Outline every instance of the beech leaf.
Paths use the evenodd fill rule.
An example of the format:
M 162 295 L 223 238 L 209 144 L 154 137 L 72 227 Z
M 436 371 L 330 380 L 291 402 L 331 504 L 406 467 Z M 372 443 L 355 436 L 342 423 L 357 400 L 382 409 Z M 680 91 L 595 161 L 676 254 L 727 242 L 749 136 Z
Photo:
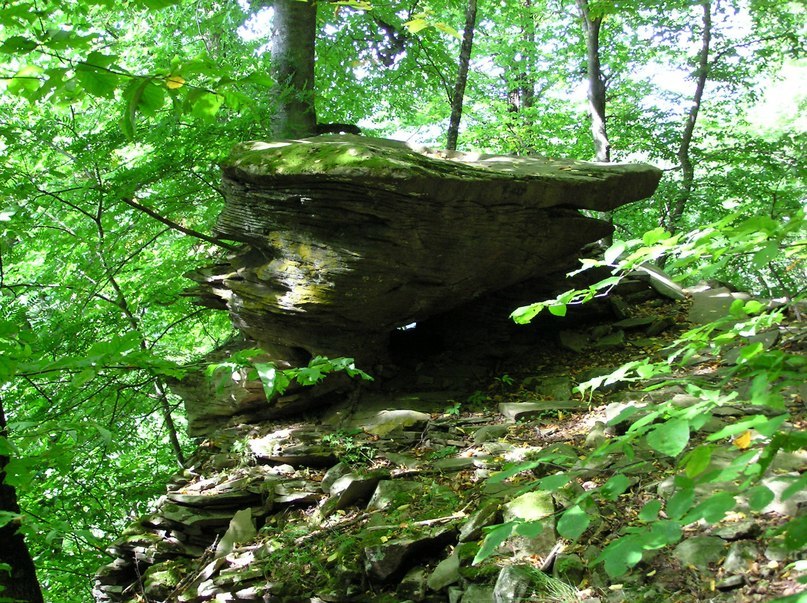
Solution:
M 660 424 L 647 434 L 646 438 L 649 446 L 654 450 L 663 454 L 674 457 L 681 453 L 687 445 L 690 435 L 689 422 L 682 419 L 671 419 L 661 424 Z

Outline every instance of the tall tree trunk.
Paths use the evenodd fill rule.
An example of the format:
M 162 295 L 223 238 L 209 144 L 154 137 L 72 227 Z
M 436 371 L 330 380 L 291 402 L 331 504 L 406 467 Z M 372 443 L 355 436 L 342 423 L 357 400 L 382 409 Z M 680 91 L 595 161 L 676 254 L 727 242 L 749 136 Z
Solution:
M 692 105 L 689 111 L 677 155 L 682 172 L 681 188 L 672 207 L 668 209 L 667 215 L 662 217 L 662 223 L 666 230 L 674 234 L 680 227 L 679 223 L 688 202 L 691 197 L 694 185 L 694 167 L 690 153 L 694 131 L 701 106 L 705 87 L 709 74 L 709 58 L 712 28 L 711 15 L 711 0 L 705 0 L 700 3 L 703 12 L 702 19 L 701 46 L 698 55 L 696 73 L 696 87 Z
M 0 526 L 0 599 L 8 598 L 28 603 L 43 603 L 43 598 L 32 558 L 22 535 L 18 531 L 18 522 L 13 520 L 7 524 Z M 9 461 L 9 456 L 0 454 L 0 512 L 20 514 L 15 488 L 5 482 L 5 470 Z M 1 399 L 0 402 L 0 443 L 7 437 L 7 425 Z M 3 568 L 6 563 L 10 568 L 10 572 Z
M 581 16 L 586 37 L 587 71 L 589 110 L 591 122 L 591 128 L 595 150 L 595 161 L 610 162 L 610 144 L 607 137 L 606 118 L 606 92 L 605 79 L 601 70 L 600 51 L 600 31 L 603 17 L 592 18 L 589 6 L 588 0 L 576 0 Z
M 274 5 L 274 15 L 271 36 L 271 68 L 277 83 L 274 99 L 276 105 L 271 124 L 272 136 L 276 138 L 296 138 L 314 135 L 316 131 L 316 117 L 314 101 L 314 80 L 316 17 L 316 0 L 275 0 Z
M 471 55 L 476 21 L 477 7 L 477 0 L 468 0 L 463 38 L 460 52 L 458 73 L 451 102 L 451 111 L 450 122 L 447 134 L 447 141 L 446 148 L 450 150 L 456 150 L 460 123 Z
M 535 102 L 535 80 L 534 57 L 530 52 L 525 51 L 522 60 L 522 71 L 519 78 L 519 95 L 522 110 L 533 106 Z M 522 25 L 522 35 L 525 49 L 533 49 L 536 43 L 535 36 L 535 20 L 532 9 L 533 5 L 531 0 L 523 0 L 523 6 L 524 10 L 522 14 L 524 18 Z
M 535 82 L 532 55 L 525 49 L 532 49 L 535 44 L 535 23 L 532 11 L 532 0 L 523 0 L 521 4 L 523 20 L 521 26 L 521 35 L 524 49 L 521 53 L 522 57 L 516 65 L 516 73 L 512 80 L 516 86 L 508 91 L 508 96 L 511 111 L 519 113 L 533 105 L 535 101 Z

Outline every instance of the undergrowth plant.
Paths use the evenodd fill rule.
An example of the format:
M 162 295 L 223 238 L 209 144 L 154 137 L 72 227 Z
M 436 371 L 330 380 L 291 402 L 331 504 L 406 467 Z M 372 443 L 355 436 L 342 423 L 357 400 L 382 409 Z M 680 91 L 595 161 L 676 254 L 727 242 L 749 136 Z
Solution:
M 560 536 L 574 542 L 585 533 L 602 505 L 613 503 L 635 483 L 627 474 L 632 462 L 642 462 L 637 452 L 649 450 L 656 459 L 666 459 L 673 467 L 669 494 L 647 501 L 635 521 L 604 547 L 594 563 L 603 565 L 609 577 L 619 578 L 642 560 L 644 553 L 678 543 L 685 527 L 696 522 L 718 523 L 733 511 L 763 512 L 774 500 L 785 502 L 807 486 L 807 474 L 778 476 L 787 483 L 773 491 L 769 471 L 778 453 L 807 449 L 807 432 L 792 424 L 787 399 L 805 379 L 807 358 L 782 347 L 769 350 L 756 336 L 766 331 L 787 328 L 786 314 L 791 311 L 798 318 L 804 283 L 797 277 L 790 279 L 798 289 L 776 302 L 735 300 L 727 317 L 689 329 L 664 349 L 661 360 L 642 359 L 624 364 L 611 373 L 581 383 L 575 391 L 590 399 L 597 389 L 618 382 L 648 382 L 645 392 L 678 383 L 696 401 L 683 407 L 669 400 L 650 406 L 629 405 L 609 423 L 629 426 L 623 434 L 612 437 L 583 458 L 565 456 L 553 450 L 527 461 L 509 465 L 489 479 L 498 483 L 528 471 L 545 475 L 529 483 L 524 490 L 560 491 L 596 466 L 622 467 L 600 476 L 599 486 L 578 493 L 558 515 L 557 530 Z M 735 214 L 693 232 L 672 236 L 658 228 L 633 241 L 616 241 L 600 259 L 583 259 L 583 267 L 573 274 L 595 267 L 609 267 L 612 275 L 586 288 L 567 291 L 556 297 L 514 310 L 512 317 L 517 323 L 527 323 L 544 310 L 563 317 L 569 305 L 582 304 L 607 294 L 626 276 L 651 269 L 647 264 L 665 257 L 667 268 L 685 278 L 691 274 L 710 275 L 727 262 L 742 257 L 761 272 L 792 271 L 805 264 L 804 211 L 778 222 L 759 216 L 747 218 Z M 540 523 L 513 521 L 490 528 L 474 561 L 478 563 L 493 554 L 510 535 L 533 536 L 541 529 Z M 807 548 L 807 516 L 802 515 L 770 529 L 766 536 L 780 538 L 785 548 L 792 552 Z M 740 403 L 759 410 L 715 430 L 706 428 L 721 406 Z M 699 381 L 682 369 L 703 358 L 721 359 L 722 367 Z M 623 463 L 602 463 L 606 458 L 622 457 Z
M 316 356 L 310 360 L 307 366 L 280 369 L 272 362 L 259 360 L 267 354 L 257 347 L 238 351 L 232 354 L 227 361 L 212 363 L 206 369 L 207 376 L 212 379 L 217 389 L 221 389 L 232 380 L 234 374 L 242 369 L 247 369 L 246 379 L 259 379 L 263 387 L 267 400 L 271 400 L 276 396 L 283 395 L 293 382 L 303 386 L 312 386 L 324 380 L 329 374 L 342 372 L 351 377 L 358 377 L 363 380 L 373 381 L 371 376 L 355 366 L 354 359 L 346 357 L 329 358 L 321 356 Z

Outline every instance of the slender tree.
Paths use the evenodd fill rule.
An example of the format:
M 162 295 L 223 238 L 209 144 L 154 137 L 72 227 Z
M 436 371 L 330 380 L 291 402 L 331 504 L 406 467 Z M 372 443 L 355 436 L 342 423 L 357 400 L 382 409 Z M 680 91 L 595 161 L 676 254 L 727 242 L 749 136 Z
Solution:
M 450 150 L 456 149 L 465 91 L 473 44 L 473 40 L 477 15 L 477 0 L 468 0 L 463 38 L 459 59 L 459 65 L 457 78 L 451 100 L 451 113 L 446 148 Z
M 533 0 L 524 0 L 519 4 L 518 13 L 520 24 L 520 51 L 516 53 L 516 56 L 512 70 L 511 80 L 515 85 L 507 92 L 511 111 L 521 113 L 526 109 L 532 107 L 535 101 L 535 82 L 533 50 L 536 43 L 536 32 Z
M 0 448 L 0 600 L 22 601 L 26 603 L 41 603 L 43 599 L 34 564 L 23 536 L 19 531 L 19 521 L 15 518 L 4 524 L 3 515 L 7 513 L 18 517 L 20 511 L 15 488 L 6 482 L 6 469 L 10 459 Z M 8 430 L 2 402 L 0 399 L 0 446 L 7 442 Z
M 583 24 L 585 34 L 589 113 L 591 121 L 591 128 L 595 151 L 595 161 L 610 162 L 610 145 L 607 134 L 606 121 L 606 79 L 602 71 L 600 56 L 600 34 L 602 22 L 602 15 L 593 16 L 588 0 L 576 0 Z
M 710 0 L 703 0 L 700 4 L 702 15 L 701 43 L 697 58 L 697 65 L 695 71 L 695 90 L 684 128 L 677 154 L 682 175 L 680 190 L 672 206 L 667 208 L 666 215 L 662 216 L 662 225 L 673 234 L 680 228 L 680 221 L 686 207 L 691 198 L 695 181 L 694 166 L 691 155 L 691 147 L 696 124 L 702 104 L 704 91 L 709 75 L 710 47 L 712 34 L 712 8 Z

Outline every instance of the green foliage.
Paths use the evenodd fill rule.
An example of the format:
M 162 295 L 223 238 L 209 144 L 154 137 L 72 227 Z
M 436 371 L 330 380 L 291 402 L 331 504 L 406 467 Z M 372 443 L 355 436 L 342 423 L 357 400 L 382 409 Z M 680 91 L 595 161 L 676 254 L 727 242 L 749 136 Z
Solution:
M 330 358 L 316 356 L 310 360 L 307 366 L 284 369 L 277 369 L 274 363 L 259 361 L 260 356 L 266 356 L 263 350 L 256 348 L 239 351 L 233 354 L 228 361 L 212 363 L 206 367 L 206 374 L 217 382 L 219 390 L 228 381 L 233 371 L 243 368 L 248 368 L 247 379 L 260 379 L 263 386 L 267 401 L 284 394 L 293 381 L 302 386 L 313 386 L 325 379 L 327 375 L 338 372 L 344 372 L 349 378 L 358 377 L 363 380 L 372 381 L 373 379 L 370 375 L 355 367 L 354 358 Z
M 89 601 L 90 574 L 103 562 L 100 552 L 132 514 L 144 512 L 176 465 L 165 420 L 175 417 L 184 447 L 182 407 L 163 387 L 165 377 L 180 377 L 181 366 L 220 346 L 233 332 L 226 316 L 193 306 L 182 293 L 191 283 L 181 275 L 218 260 L 226 248 L 166 226 L 126 201 L 134 202 L 187 229 L 209 234 L 221 206 L 217 165 L 234 142 L 265 137 L 273 110 L 265 34 L 241 35 L 257 14 L 232 3 L 143 0 L 128 3 L 11 1 L 0 6 L 0 155 L 0 389 L 12 431 L 0 446 L 13 457 L 9 479 L 19 487 L 25 529 L 51 602 Z M 775 120 L 758 94 L 804 49 L 798 3 L 757 0 L 749 4 L 730 0 L 715 8 L 710 84 L 694 138 L 695 188 L 675 238 L 656 228 L 681 192 L 677 150 L 692 93 L 690 86 L 698 27 L 688 2 L 590 3 L 594 16 L 604 16 L 600 45 L 608 82 L 609 134 L 615 159 L 647 159 L 669 168 L 654 201 L 618 209 L 614 219 L 623 240 L 606 253 L 605 263 L 639 270 L 641 263 L 669 255 L 667 267 L 682 279 L 719 278 L 768 295 L 798 297 L 804 290 L 803 138 L 796 130 L 805 99 L 791 89 L 792 111 Z M 464 10 L 458 3 L 433 0 L 412 6 L 348 0 L 319 4 L 317 107 L 321 122 L 366 122 L 366 132 L 414 135 L 422 142 L 440 141 L 449 111 Z M 590 158 L 585 99 L 575 89 L 583 67 L 583 36 L 577 11 L 558 11 L 555 2 L 537 0 L 486 4 L 480 12 L 460 141 L 467 149 Z M 804 447 L 802 434 L 783 431 L 781 385 L 799 379 L 803 360 L 749 344 L 742 351 L 731 376 L 752 379 L 749 401 L 767 410 L 734 429 L 753 429 L 769 440 L 759 461 L 740 460 L 727 471 L 743 481 L 762 474 L 779 451 Z M 728 400 L 726 392 L 704 386 L 694 391 L 704 402 L 689 413 L 665 405 L 650 419 L 639 416 L 624 438 L 601 451 L 627 453 L 640 444 L 680 460 L 683 476 L 696 484 L 710 479 L 709 462 L 721 445 L 744 432 L 728 430 L 688 451 L 704 417 Z M 607 383 L 669 374 L 678 363 L 737 344 L 782 316 L 752 305 L 734 308 L 739 322 L 690 331 L 664 362 L 643 361 L 580 385 L 586 396 Z M 264 362 L 251 366 L 271 396 L 293 383 L 312 384 L 334 371 L 361 377 L 348 359 L 318 359 L 289 373 Z M 518 320 L 527 321 L 543 310 L 562 317 L 569 306 L 606 293 L 622 274 L 618 272 L 593 287 L 517 311 Z M 691 487 L 683 483 L 674 506 L 679 519 L 692 512 Z M 585 517 L 576 510 L 558 520 L 567 536 L 579 532 Z M 615 475 L 593 497 L 613 498 L 629 486 Z M 540 479 L 544 489 L 560 489 L 574 477 L 566 471 Z M 763 485 L 751 482 L 745 491 L 757 508 L 771 495 Z M 539 459 L 533 467 L 571 466 L 576 459 Z M 657 537 L 633 535 L 631 553 Z M 485 394 L 475 393 L 468 402 L 483 402 Z M 803 527 L 788 531 L 791 543 Z M 590 508 L 580 499 L 569 508 Z M 698 510 L 716 516 L 719 507 Z
M 335 433 L 325 434 L 322 438 L 323 444 L 330 446 L 334 448 L 341 462 L 344 462 L 352 466 L 366 466 L 373 462 L 377 452 L 375 448 L 359 441 L 356 437 L 362 430 L 355 431 L 339 431 Z
M 665 401 L 644 410 L 630 405 L 610 421 L 611 425 L 630 423 L 624 435 L 614 437 L 588 456 L 593 463 L 615 454 L 635 457 L 634 447 L 644 444 L 657 454 L 676 459 L 679 470 L 674 479 L 674 490 L 666 501 L 650 501 L 639 514 L 640 525 L 628 527 L 623 534 L 608 544 L 596 560 L 612 578 L 625 574 L 642 559 L 644 552 L 669 546 L 680 540 L 682 527 L 700 520 L 715 524 L 738 506 L 741 496 L 746 498 L 751 509 L 759 512 L 774 500 L 774 493 L 761 481 L 779 451 L 807 450 L 807 433 L 788 425 L 784 391 L 803 382 L 807 371 L 807 358 L 784 349 L 766 349 L 752 337 L 782 323 L 787 305 L 772 306 L 755 300 L 735 300 L 727 317 L 687 330 L 666 348 L 666 359 L 654 362 L 648 359 L 626 363 L 608 375 L 588 380 L 576 389 L 589 397 L 600 387 L 622 381 L 638 382 L 667 375 L 662 385 L 679 382 L 673 374 L 703 352 L 718 356 L 736 350 L 736 357 L 721 374 L 719 382 L 703 386 L 683 378 L 680 383 L 699 401 L 685 409 Z M 614 242 L 601 260 L 583 260 L 583 270 L 597 266 L 612 267 L 614 275 L 587 288 L 568 291 L 553 300 L 539 302 L 513 312 L 515 322 L 527 322 L 543 310 L 581 304 L 608 293 L 615 284 L 650 260 L 666 256 L 671 267 L 691 269 L 693 263 L 718 261 L 724 256 L 738 254 L 760 260 L 759 267 L 783 257 L 802 264 L 806 258 L 802 239 L 804 212 L 780 224 L 760 217 L 745 218 L 736 214 L 687 235 L 673 237 L 657 229 L 646 233 L 641 239 Z M 557 528 L 560 535 L 571 540 L 578 539 L 590 523 L 584 502 L 589 500 L 616 501 L 634 482 L 619 470 L 596 488 L 580 495 L 561 513 Z M 559 458 L 547 455 L 509 466 L 489 479 L 495 483 L 550 462 L 565 470 L 534 482 L 532 487 L 554 493 L 581 472 L 576 458 Z M 740 394 L 733 385 L 740 379 L 749 384 L 744 400 L 762 411 L 699 438 L 701 444 L 691 446 L 691 439 L 701 431 L 719 407 L 736 401 Z M 795 518 L 781 528 L 787 549 L 794 551 L 807 547 L 804 518 Z M 475 562 L 491 555 L 512 532 L 518 530 L 518 521 L 491 529 Z M 785 500 L 804 488 L 807 478 L 793 478 L 780 497 Z M 719 451 L 729 462 L 713 468 L 712 459 Z M 717 485 L 706 496 L 698 494 L 698 486 Z M 765 252 L 773 241 L 778 253 L 773 256 Z M 757 437 L 752 446 L 751 432 Z

